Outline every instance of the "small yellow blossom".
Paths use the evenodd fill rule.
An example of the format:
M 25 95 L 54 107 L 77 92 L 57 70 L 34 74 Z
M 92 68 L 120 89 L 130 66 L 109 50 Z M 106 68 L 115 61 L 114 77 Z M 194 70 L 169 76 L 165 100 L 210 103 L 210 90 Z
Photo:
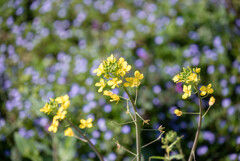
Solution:
M 58 103 L 63 103 L 68 100 L 69 100 L 69 96 L 67 95 L 65 95 L 63 96 L 58 97 L 54 100 Z
M 128 86 L 133 87 L 134 87 L 136 83 L 136 79 L 132 77 L 128 77 L 130 78 L 126 78 L 127 83 L 126 81 L 124 84 L 125 87 L 130 87 Z
M 135 78 L 135 79 L 139 80 L 139 81 L 144 78 L 143 74 L 141 74 L 137 69 L 137 72 L 136 70 L 134 74 Z
M 126 87 L 128 87 L 128 86 L 132 87 L 136 86 L 137 88 L 140 84 L 140 80 L 144 78 L 142 77 L 144 77 L 142 73 L 141 75 L 139 71 L 135 71 L 134 75 L 135 77 L 134 78 L 132 77 L 126 78 L 126 81 L 128 82 L 124 83 L 125 88 Z
M 43 112 L 48 114 L 52 111 L 51 106 L 47 103 L 46 103 L 43 108 L 40 109 L 40 112 Z
M 73 131 L 70 127 L 68 128 L 64 131 L 64 135 L 66 136 L 70 136 L 70 137 L 74 136 L 74 132 Z
M 94 125 L 92 125 L 92 120 L 93 122 L 92 118 L 90 118 L 86 120 L 82 119 L 81 118 L 79 127 L 82 129 L 87 128 L 85 127 L 90 128 Z
M 114 94 L 109 97 L 113 98 L 109 101 L 111 102 L 116 101 L 116 104 L 119 102 L 120 98 L 118 95 Z
M 113 55 L 112 53 L 111 56 L 107 58 L 107 61 L 111 63 L 117 62 L 116 61 L 116 59 Z
M 186 98 L 191 96 L 191 85 L 186 86 L 185 84 L 183 87 L 183 90 L 184 94 L 182 96 L 183 99 L 187 99 Z
M 104 90 L 103 95 L 109 96 L 113 95 L 113 92 L 112 91 Z
M 212 106 L 215 102 L 215 98 L 212 96 L 209 101 L 209 106 Z
M 195 71 L 196 73 L 200 73 L 201 69 L 202 68 L 197 68 L 196 66 Z
M 54 118 L 57 119 L 63 120 L 64 119 L 66 114 L 67 114 L 67 111 L 63 109 L 65 108 L 62 106 L 58 109 L 56 116 L 55 114 Z
M 100 76 L 105 73 L 105 72 L 104 68 L 103 63 L 101 63 L 98 68 L 93 71 L 93 73 L 97 73 L 97 76 Z
M 181 116 L 182 115 L 182 111 L 181 111 L 177 109 L 175 109 L 174 112 L 177 116 Z
M 178 74 L 174 76 L 172 80 L 175 82 L 173 83 L 178 83 L 179 79 L 179 74 Z
M 104 87 L 106 86 L 104 79 L 103 80 L 101 77 L 100 82 L 96 83 L 95 86 L 100 87 L 98 91 L 98 92 L 102 92 Z
M 203 86 L 200 88 L 201 92 L 201 96 L 205 96 L 207 94 L 211 94 L 215 91 L 212 89 L 212 84 L 210 84 L 206 87 L 207 86 Z
M 198 81 L 197 76 L 197 74 L 195 73 L 191 73 L 189 77 L 188 78 L 189 81 L 197 82 Z
M 112 89 L 116 88 L 114 87 L 119 87 L 119 85 L 117 85 L 122 83 L 122 80 L 120 80 L 117 78 L 113 78 L 113 79 L 108 81 L 108 85 L 111 86 Z
M 59 126 L 59 121 L 58 120 L 54 118 L 52 123 L 50 127 L 49 125 L 48 131 L 50 132 L 53 131 L 51 132 L 55 133 L 57 132 L 58 124 Z
M 58 103 L 63 105 L 62 106 L 65 108 L 63 109 L 67 109 L 70 105 L 69 96 L 68 95 L 65 95 L 63 96 L 58 97 L 54 100 Z

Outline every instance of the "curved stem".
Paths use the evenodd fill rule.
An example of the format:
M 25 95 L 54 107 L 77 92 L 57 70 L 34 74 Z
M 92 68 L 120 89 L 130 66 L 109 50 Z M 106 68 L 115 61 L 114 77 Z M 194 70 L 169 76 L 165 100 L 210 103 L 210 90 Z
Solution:
M 202 107 L 203 109 L 201 97 L 198 89 L 196 84 L 193 85 L 195 85 L 195 89 L 197 90 L 199 101 L 199 113 L 198 126 L 194 141 L 191 151 L 191 153 L 190 153 L 188 161 L 192 161 L 193 156 L 196 156 L 194 155 L 197 145 L 197 143 L 198 141 L 201 128 L 202 120 Z
M 66 120 L 79 134 L 87 141 L 90 146 L 94 151 L 97 155 L 100 160 L 100 161 L 104 161 L 102 156 L 96 148 L 85 134 L 76 126 L 71 122 L 70 121 L 66 119 Z
M 132 97 L 126 88 L 122 85 L 124 90 L 127 94 L 133 107 L 134 111 L 135 122 L 136 132 L 136 141 L 137 157 L 136 155 L 137 161 L 141 161 L 141 140 L 140 135 L 141 129 L 140 124 L 139 120 L 140 121 L 139 117 L 137 115 L 137 109 L 135 105 L 135 103 Z

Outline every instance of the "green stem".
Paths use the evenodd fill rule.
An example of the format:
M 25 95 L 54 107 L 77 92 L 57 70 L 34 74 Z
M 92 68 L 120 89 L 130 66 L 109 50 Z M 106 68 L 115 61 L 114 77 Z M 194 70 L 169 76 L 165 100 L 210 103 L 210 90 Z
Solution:
M 124 90 L 127 94 L 133 107 L 134 111 L 135 122 L 136 132 L 136 144 L 137 154 L 136 158 L 137 156 L 137 161 L 141 161 L 141 144 L 140 131 L 141 133 L 140 121 L 139 117 L 137 115 L 137 109 L 135 105 L 135 103 L 132 97 L 126 88 L 122 85 Z
M 197 143 L 198 141 L 201 128 L 202 120 L 202 107 L 203 109 L 201 97 L 198 89 L 196 84 L 194 84 L 195 88 L 197 91 L 198 96 L 199 100 L 199 115 L 198 126 L 194 141 L 191 151 L 191 153 L 190 153 L 188 161 L 192 161 L 197 145 Z
M 206 114 L 207 114 L 210 109 L 211 106 L 209 106 L 207 110 L 202 117 L 203 118 L 204 118 Z
M 79 134 L 87 141 L 90 146 L 94 151 L 97 155 L 100 160 L 100 161 L 104 161 L 102 156 L 96 148 L 85 134 L 76 126 L 71 122 L 70 121 L 66 119 L 66 120 Z

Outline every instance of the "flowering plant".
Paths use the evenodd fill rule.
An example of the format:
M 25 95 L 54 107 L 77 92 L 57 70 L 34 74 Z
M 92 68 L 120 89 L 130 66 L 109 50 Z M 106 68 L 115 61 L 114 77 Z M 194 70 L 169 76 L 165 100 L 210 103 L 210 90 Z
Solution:
M 137 99 L 138 89 L 144 76 L 137 69 L 134 73 L 134 76 L 128 76 L 132 67 L 122 57 L 118 59 L 112 55 L 102 62 L 97 69 L 93 71 L 101 79 L 94 85 L 99 87 L 98 92 L 106 96 L 110 97 L 110 102 L 116 102 L 117 105 L 121 101 L 126 103 L 126 114 L 128 114 L 131 121 L 121 124 L 128 124 L 132 123 L 135 125 L 136 141 L 136 152 L 131 151 L 120 144 L 118 140 L 114 139 L 118 149 L 122 149 L 134 156 L 133 160 L 141 161 L 142 155 L 141 149 L 146 147 L 155 142 L 161 139 L 163 145 L 162 148 L 166 150 L 165 156 L 153 156 L 148 159 L 155 159 L 174 160 L 172 159 L 184 160 L 184 155 L 182 151 L 180 141 L 184 136 L 178 137 L 176 133 L 171 131 L 167 133 L 165 137 L 161 137 L 165 132 L 164 127 L 160 126 L 156 130 L 161 134 L 156 139 L 144 145 L 141 144 L 141 132 L 145 130 L 155 130 L 153 129 L 144 129 L 143 124 L 149 124 L 150 120 L 146 120 L 139 114 L 137 106 Z M 79 129 L 91 128 L 93 125 L 92 118 L 84 119 L 80 119 L 80 123 L 79 128 L 70 121 L 66 115 L 68 107 L 70 106 L 69 95 L 65 95 L 54 99 L 50 98 L 50 100 L 40 111 L 48 114 L 54 114 L 51 126 L 47 130 L 56 134 L 60 121 L 65 119 L 70 127 L 65 130 L 64 135 L 67 136 L 74 137 L 84 142 L 88 142 L 91 147 L 99 157 L 99 160 L 103 161 L 104 157 L 100 153 L 84 132 Z M 194 156 L 195 159 L 195 151 L 200 131 L 202 120 L 216 100 L 212 95 L 209 101 L 209 107 L 203 115 L 202 109 L 203 107 L 201 99 L 206 97 L 214 92 L 210 83 L 208 86 L 202 86 L 199 92 L 198 86 L 200 79 L 200 68 L 183 68 L 183 71 L 172 78 L 175 83 L 184 83 L 182 99 L 186 99 L 190 97 L 193 91 L 199 96 L 199 113 L 193 113 L 183 112 L 177 109 L 173 112 L 178 116 L 185 114 L 199 114 L 199 119 L 198 126 L 196 135 L 191 152 L 189 156 L 189 161 L 191 161 Z M 114 94 L 114 88 L 122 89 L 125 93 L 125 95 Z M 176 147 L 180 154 L 170 156 L 170 152 Z M 133 89 L 136 91 L 134 97 L 128 89 Z M 79 133 L 80 137 L 74 133 L 71 127 L 72 127 Z

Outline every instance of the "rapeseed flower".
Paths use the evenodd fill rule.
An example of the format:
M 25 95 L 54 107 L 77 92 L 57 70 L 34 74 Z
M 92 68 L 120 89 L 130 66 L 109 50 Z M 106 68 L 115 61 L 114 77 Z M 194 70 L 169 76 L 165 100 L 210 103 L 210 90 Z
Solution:
M 204 96 L 207 94 L 211 94 L 215 91 L 212 89 L 212 84 L 210 84 L 206 87 L 207 86 L 203 86 L 199 89 L 201 90 L 201 94 L 199 95 Z
M 70 137 L 74 136 L 74 132 L 73 131 L 70 127 L 68 128 L 64 131 L 64 135 L 66 136 L 70 136 Z
M 98 92 L 102 92 L 104 87 L 106 86 L 104 79 L 103 80 L 101 77 L 100 82 L 96 83 L 95 86 L 100 87 L 98 91 Z
M 177 109 L 175 109 L 174 112 L 177 116 L 181 116 L 182 115 L 182 111 L 181 111 Z
M 191 85 L 186 86 L 185 84 L 183 87 L 183 90 L 184 94 L 182 96 L 183 99 L 187 99 L 186 98 L 191 96 Z
M 215 98 L 212 96 L 209 101 L 209 106 L 212 106 L 215 102 Z
M 92 118 L 88 118 L 87 120 L 83 119 L 80 120 L 80 125 L 78 126 L 82 129 L 86 128 L 90 128 L 94 125 L 92 125 L 92 120 L 93 122 Z

